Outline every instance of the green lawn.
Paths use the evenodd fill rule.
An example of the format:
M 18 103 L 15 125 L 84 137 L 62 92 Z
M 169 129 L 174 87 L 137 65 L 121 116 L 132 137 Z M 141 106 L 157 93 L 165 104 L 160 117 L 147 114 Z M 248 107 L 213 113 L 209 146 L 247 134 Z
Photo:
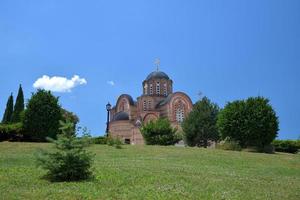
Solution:
M 209 149 L 147 146 L 126 146 L 122 149 L 117 149 L 104 145 L 94 145 L 89 149 L 96 154 L 95 161 L 95 179 L 91 181 L 66 183 L 51 183 L 41 178 L 45 172 L 35 166 L 34 154 L 38 148 L 49 148 L 52 144 L 26 143 L 15 143 L 1 142 L 0 147 L 0 199 L 173 199 L 240 199 L 244 200 L 263 199 L 276 199 L 280 200 L 295 199 L 300 200 L 300 155 L 286 154 L 276 154 L 272 155 L 255 153 L 225 151 Z

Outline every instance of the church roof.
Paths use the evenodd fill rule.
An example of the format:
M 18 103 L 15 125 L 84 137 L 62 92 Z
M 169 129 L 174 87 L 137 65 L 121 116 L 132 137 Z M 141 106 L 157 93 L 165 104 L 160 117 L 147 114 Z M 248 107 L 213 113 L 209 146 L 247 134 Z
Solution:
M 127 113 L 123 111 L 116 113 L 114 116 L 112 121 L 129 120 L 129 116 L 128 113 Z
M 168 75 L 165 73 L 161 71 L 155 71 L 151 73 L 147 76 L 146 81 L 147 79 L 147 81 L 154 78 L 161 78 L 170 79 Z

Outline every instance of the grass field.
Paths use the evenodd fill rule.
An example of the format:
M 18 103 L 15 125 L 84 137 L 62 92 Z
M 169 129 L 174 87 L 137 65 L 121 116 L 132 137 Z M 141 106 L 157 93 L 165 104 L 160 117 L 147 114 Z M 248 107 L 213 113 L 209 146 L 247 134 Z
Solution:
M 142 146 L 126 146 L 122 149 L 117 149 L 104 145 L 94 145 L 89 149 L 95 153 L 95 179 L 90 181 L 66 183 L 51 183 L 41 178 L 45 172 L 35 166 L 34 152 L 39 148 L 50 148 L 51 144 L 27 143 L 15 143 L 1 142 L 0 147 L 0 199 L 240 199 L 244 200 L 263 199 L 276 199 L 280 200 L 295 199 L 300 200 L 300 155 L 286 154 L 277 154 L 273 155 L 242 152 L 237 152 L 207 149 L 172 147 Z

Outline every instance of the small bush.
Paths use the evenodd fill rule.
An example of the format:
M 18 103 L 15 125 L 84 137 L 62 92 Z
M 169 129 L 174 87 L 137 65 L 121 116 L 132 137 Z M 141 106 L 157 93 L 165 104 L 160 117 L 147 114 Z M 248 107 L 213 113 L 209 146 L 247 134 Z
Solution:
M 101 136 L 93 138 L 93 143 L 96 144 L 103 144 L 101 145 L 106 144 L 107 144 L 107 137 L 103 136 Z
M 143 125 L 140 129 L 143 136 L 147 145 L 173 145 L 179 141 L 181 139 L 176 136 L 177 129 L 172 127 L 170 122 L 168 119 L 164 118 L 159 118 L 155 121 L 151 121 Z
M 121 149 L 123 144 L 123 142 L 118 138 L 108 137 L 107 139 L 107 143 L 109 146 L 113 146 L 118 149 Z
M 297 153 L 299 151 L 300 147 L 300 140 L 275 140 L 271 143 L 274 145 L 275 149 L 275 151 L 280 152 L 293 153 Z
M 63 132 L 63 134 L 56 136 L 58 137 L 57 141 L 51 138 L 48 138 L 49 141 L 55 144 L 55 149 L 53 152 L 41 151 L 37 158 L 37 164 L 47 171 L 46 178 L 52 181 L 75 181 L 84 180 L 92 177 L 92 171 L 91 169 L 93 161 L 93 155 L 84 148 L 90 145 L 89 137 L 83 137 L 79 138 L 75 137 L 73 132 L 67 132 L 73 130 L 67 127 L 72 127 L 68 122 L 66 123 L 61 123 L 63 127 L 61 129 Z
M 13 124 L 0 124 L 0 141 L 4 141 L 6 140 L 13 141 L 22 140 L 24 132 L 23 128 L 23 124 L 21 123 L 15 123 Z
M 227 138 L 216 145 L 217 150 L 218 149 L 227 150 L 237 151 L 241 151 L 242 149 L 238 142 L 231 140 L 228 136 Z
M 262 153 L 267 153 L 271 154 L 275 153 L 275 149 L 274 145 L 270 144 L 271 145 L 265 145 L 262 150 L 264 152 Z

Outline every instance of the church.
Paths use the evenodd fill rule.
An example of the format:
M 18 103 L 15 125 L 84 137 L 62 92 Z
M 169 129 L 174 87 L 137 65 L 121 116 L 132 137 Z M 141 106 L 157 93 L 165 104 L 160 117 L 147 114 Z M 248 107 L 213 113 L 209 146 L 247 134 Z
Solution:
M 155 72 L 150 73 L 142 83 L 142 95 L 135 100 L 128 94 L 124 94 L 120 95 L 116 102 L 116 105 L 112 107 L 110 111 L 109 127 L 109 136 L 121 139 L 124 143 L 131 144 L 144 144 L 144 140 L 140 130 L 141 125 L 150 121 L 158 119 L 159 117 L 168 118 L 172 126 L 181 129 L 180 125 L 183 120 L 192 109 L 193 107 L 192 101 L 188 95 L 181 91 L 173 92 L 173 82 L 167 74 L 157 69 Z

